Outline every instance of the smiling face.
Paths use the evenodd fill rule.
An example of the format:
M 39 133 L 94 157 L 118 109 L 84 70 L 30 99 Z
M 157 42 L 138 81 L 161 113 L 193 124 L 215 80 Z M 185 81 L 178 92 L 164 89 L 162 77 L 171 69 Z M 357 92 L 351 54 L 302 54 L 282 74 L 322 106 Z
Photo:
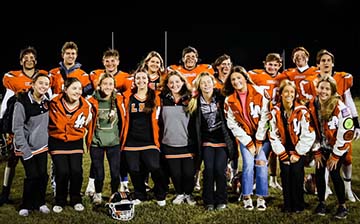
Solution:
M 43 76 L 41 76 L 36 79 L 36 80 L 32 85 L 33 90 L 34 88 L 34 94 L 38 96 L 41 96 L 45 94 L 48 90 L 50 86 L 50 81 L 49 77 Z
M 171 75 L 168 80 L 167 86 L 173 95 L 174 94 L 179 94 L 184 84 L 184 83 L 178 75 L 174 74 L 175 75 Z
M 27 53 L 29 54 L 25 54 L 22 58 L 20 62 L 20 63 L 23 67 L 24 70 L 31 70 L 35 68 L 37 62 L 36 59 L 35 55 L 32 53 Z
M 202 93 L 205 94 L 209 94 L 211 95 L 213 91 L 214 87 L 214 83 L 212 78 L 208 75 L 204 75 L 206 76 L 201 77 L 200 84 L 199 82 L 199 87 Z
M 273 60 L 275 61 L 269 61 L 265 62 L 264 67 L 266 72 L 272 76 L 274 77 L 276 76 L 278 72 L 281 67 L 282 64 L 277 61 Z
M 306 53 L 302 50 L 299 50 L 295 52 L 293 56 L 293 61 L 296 65 L 296 66 L 300 68 L 301 67 L 303 67 L 307 65 L 309 59 Z
M 161 62 L 159 58 L 155 56 L 153 56 L 153 58 L 152 56 L 148 62 L 147 61 L 148 72 L 151 74 L 157 73 L 159 71 L 161 64 Z
M 196 53 L 194 52 L 189 52 L 184 55 L 182 59 L 184 66 L 187 70 L 191 70 L 195 68 L 198 61 L 198 58 Z
M 62 56 L 63 57 L 63 61 L 66 66 L 71 66 L 75 64 L 77 56 L 77 52 L 76 49 L 69 48 L 65 50 Z
M 79 100 L 82 94 L 82 86 L 80 81 L 76 81 L 72 83 L 68 86 L 68 87 L 64 89 L 64 91 L 67 96 L 70 103 L 72 103 Z
M 139 72 L 135 74 L 134 80 L 135 84 L 138 89 L 138 90 L 147 88 L 149 81 L 148 75 L 144 72 Z
M 111 95 L 115 88 L 115 83 L 113 78 L 112 77 L 109 77 L 102 79 L 100 85 L 99 84 L 100 90 L 103 94 L 104 93 L 105 96 L 111 96 Z
M 321 81 L 318 85 L 318 90 L 317 88 L 319 99 L 320 102 L 324 102 L 328 100 L 332 95 L 332 90 L 330 82 L 326 81 Z
M 103 64 L 105 68 L 106 73 L 111 74 L 113 74 L 117 72 L 117 68 L 119 65 L 120 61 L 118 57 L 113 56 L 109 56 L 104 58 L 103 59 Z
M 219 73 L 220 74 L 224 76 L 226 78 L 229 74 L 231 70 L 232 64 L 231 59 L 225 59 L 223 62 L 216 67 Z
M 245 77 L 239 72 L 233 72 L 230 77 L 231 83 L 235 90 L 242 92 L 245 92 L 247 89 L 247 83 Z
M 289 104 L 287 105 L 293 104 L 295 98 L 296 92 L 294 87 L 290 85 L 286 85 L 283 89 L 281 95 L 282 103 L 285 104 Z

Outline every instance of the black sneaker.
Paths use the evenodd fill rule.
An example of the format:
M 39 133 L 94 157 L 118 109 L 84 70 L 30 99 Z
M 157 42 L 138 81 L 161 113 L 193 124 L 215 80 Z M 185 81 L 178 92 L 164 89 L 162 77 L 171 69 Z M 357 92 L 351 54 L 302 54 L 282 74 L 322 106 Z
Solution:
M 348 209 L 343 206 L 339 206 L 335 215 L 335 218 L 338 219 L 346 219 L 348 214 Z
M 321 202 L 320 202 L 316 208 L 315 211 L 316 214 L 321 216 L 325 216 L 326 212 L 326 208 L 325 203 Z

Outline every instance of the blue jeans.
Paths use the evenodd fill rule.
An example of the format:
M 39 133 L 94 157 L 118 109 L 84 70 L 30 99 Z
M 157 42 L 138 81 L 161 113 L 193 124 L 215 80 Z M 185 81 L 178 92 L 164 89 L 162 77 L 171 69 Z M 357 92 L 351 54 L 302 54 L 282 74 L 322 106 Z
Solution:
M 244 145 L 240 143 L 240 149 L 242 157 L 243 162 L 242 171 L 242 192 L 243 196 L 247 196 L 252 195 L 253 191 L 254 177 L 254 173 L 255 171 L 256 187 L 256 196 L 268 196 L 268 161 L 266 156 L 271 148 L 269 141 L 264 141 L 261 149 L 259 153 L 254 157 L 250 152 Z M 256 161 L 260 162 L 263 165 L 256 164 Z

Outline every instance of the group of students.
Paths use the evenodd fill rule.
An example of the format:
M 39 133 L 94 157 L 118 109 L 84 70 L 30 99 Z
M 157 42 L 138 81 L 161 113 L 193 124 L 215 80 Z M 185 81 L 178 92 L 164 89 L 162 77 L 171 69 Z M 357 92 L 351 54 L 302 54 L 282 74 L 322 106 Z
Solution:
M 233 168 L 232 174 L 236 174 L 240 155 L 242 159 L 242 199 L 245 210 L 254 210 L 251 194 L 256 193 L 256 208 L 260 211 L 266 210 L 265 198 L 269 195 L 268 168 L 270 163 L 271 185 L 283 189 L 284 212 L 302 212 L 305 206 L 303 190 L 305 158 L 309 153 L 314 154 L 319 203 L 316 209 L 316 214 L 325 215 L 326 184 L 326 169 L 332 178 L 339 204 L 335 218 L 346 218 L 345 194 L 351 201 L 354 196 L 351 190 L 351 141 L 360 134 L 356 108 L 351 96 L 352 76 L 347 73 L 336 73 L 332 71 L 334 56 L 327 50 L 318 51 L 316 67 L 308 67 L 309 52 L 303 47 L 295 48 L 292 53 L 293 61 L 298 67 L 279 72 L 283 61 L 278 53 L 269 53 L 264 60 L 264 68 L 246 71 L 244 67 L 232 64 L 231 56 L 224 54 L 217 58 L 213 64 L 198 64 L 198 51 L 190 46 L 183 49 L 181 65 L 172 65 L 166 68 L 160 54 L 154 50 L 150 52 L 131 75 L 119 70 L 119 53 L 113 49 L 105 50 L 102 61 L 105 68 L 86 73 L 76 61 L 78 49 L 74 42 L 66 42 L 62 49 L 63 60 L 58 67 L 47 72 L 36 69 L 36 50 L 30 47 L 23 50 L 20 55 L 21 70 L 4 74 L 3 83 L 7 90 L 2 104 L 1 113 L 5 110 L 6 101 L 11 95 L 18 94 L 18 101 L 15 105 L 13 124 L 14 155 L 9 160 L 4 174 L 3 201 L 7 202 L 16 163 L 20 157 L 25 169 L 23 201 L 19 214 L 26 217 L 32 209 L 48 214 L 50 210 L 45 204 L 45 193 L 48 180 L 47 163 L 47 153 L 51 154 L 55 191 L 55 204 L 51 210 L 59 214 L 67 203 L 66 197 L 70 194 L 70 204 L 77 211 L 84 211 L 80 192 L 83 181 L 82 159 L 84 151 L 89 150 L 91 158 L 90 178 L 86 191 L 92 195 L 95 204 L 101 204 L 104 176 L 104 153 L 109 161 L 112 193 L 127 189 L 127 174 L 129 174 L 134 191 L 134 204 L 140 204 L 148 199 L 146 184 L 150 172 L 154 185 L 153 189 L 158 206 L 165 206 L 170 180 L 176 192 L 172 204 L 196 204 L 192 194 L 203 174 L 202 197 L 206 211 L 221 210 L 227 208 L 227 180 L 226 171 L 230 160 Z M 276 181 L 276 168 L 277 156 L 280 162 L 282 188 Z M 341 166 L 344 170 L 345 185 L 340 174 Z M 31 112 L 30 119 L 25 121 L 29 107 Z

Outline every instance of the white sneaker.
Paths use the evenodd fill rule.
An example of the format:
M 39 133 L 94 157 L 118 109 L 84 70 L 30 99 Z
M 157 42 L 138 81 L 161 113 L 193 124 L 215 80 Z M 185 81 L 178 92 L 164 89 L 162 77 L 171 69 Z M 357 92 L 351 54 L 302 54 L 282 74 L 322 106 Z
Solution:
M 50 213 L 50 209 L 46 206 L 48 205 L 42 205 L 41 207 L 40 205 L 39 211 L 42 213 L 46 214 Z
M 246 210 L 250 210 L 249 211 L 254 209 L 253 203 L 251 198 L 247 198 L 249 199 L 244 199 L 244 201 L 243 199 L 244 207 Z
M 282 187 L 277 181 L 276 179 L 269 182 L 269 187 L 276 189 L 279 189 L 281 192 L 283 188 Z
M 166 200 L 158 200 L 157 203 L 160 207 L 162 207 L 166 205 Z
M 189 195 L 185 194 L 184 197 L 184 201 L 185 201 L 190 205 L 195 205 L 196 203 L 196 202 L 191 194 Z
M 88 184 L 86 189 L 85 194 L 86 196 L 93 197 L 93 196 L 95 193 L 95 188 L 94 181 L 96 181 L 92 178 L 89 178 Z
M 95 193 L 93 197 L 93 203 L 96 205 L 100 205 L 102 202 L 102 193 Z
M 27 217 L 29 214 L 29 210 L 27 209 L 22 209 L 19 211 L 19 215 L 22 216 Z
M 118 191 L 122 192 L 125 192 L 130 193 L 128 186 L 128 182 L 123 181 L 123 182 L 120 183 L 120 190 Z
M 56 213 L 60 213 L 64 210 L 63 209 L 61 206 L 55 205 L 52 210 L 54 210 L 52 211 Z
M 353 190 L 346 190 L 345 193 L 345 195 L 348 200 L 352 202 L 356 202 L 356 199 L 352 191 Z
M 74 210 L 80 212 L 84 210 L 85 209 L 83 205 L 80 203 L 78 203 L 74 205 Z
M 172 202 L 174 204 L 182 204 L 184 202 L 185 196 L 184 194 L 178 194 Z
M 143 202 L 139 199 L 134 199 L 136 200 L 132 200 L 133 205 L 138 205 L 142 203 Z
M 256 205 L 257 209 L 257 210 L 261 211 L 265 211 L 266 210 L 266 206 L 265 201 L 263 198 L 257 198 L 257 207 Z

